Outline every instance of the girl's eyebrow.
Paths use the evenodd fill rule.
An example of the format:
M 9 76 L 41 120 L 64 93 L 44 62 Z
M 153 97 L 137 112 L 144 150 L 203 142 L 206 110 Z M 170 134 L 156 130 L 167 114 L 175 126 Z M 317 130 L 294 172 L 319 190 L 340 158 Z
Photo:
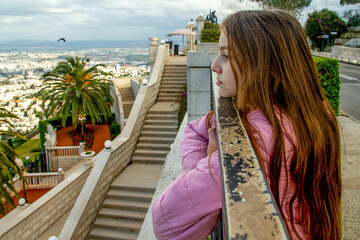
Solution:
M 225 46 L 219 46 L 219 50 L 227 50 L 227 47 Z

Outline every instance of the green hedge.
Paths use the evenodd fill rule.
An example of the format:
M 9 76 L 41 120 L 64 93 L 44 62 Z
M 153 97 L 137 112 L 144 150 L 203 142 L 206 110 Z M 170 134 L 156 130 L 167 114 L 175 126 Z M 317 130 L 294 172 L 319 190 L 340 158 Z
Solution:
M 337 116 L 339 114 L 340 92 L 340 84 L 339 69 L 339 65 L 338 60 L 321 57 L 315 57 L 314 60 L 316 64 L 318 73 L 319 80 L 320 80 L 323 91 L 329 103 L 333 109 Z
M 47 133 L 47 125 L 50 123 L 45 120 L 41 121 L 38 122 L 38 127 L 40 138 L 41 149 L 45 149 L 44 144 L 46 141 L 45 137 L 45 133 Z
M 202 33 L 201 42 L 218 42 L 219 40 L 221 31 L 220 30 L 220 25 L 211 23 L 205 23 L 204 26 L 204 30 L 203 28 Z
M 110 127 L 109 128 L 111 138 L 113 139 L 120 134 L 121 130 L 120 125 L 115 122 L 117 121 L 113 121 Z

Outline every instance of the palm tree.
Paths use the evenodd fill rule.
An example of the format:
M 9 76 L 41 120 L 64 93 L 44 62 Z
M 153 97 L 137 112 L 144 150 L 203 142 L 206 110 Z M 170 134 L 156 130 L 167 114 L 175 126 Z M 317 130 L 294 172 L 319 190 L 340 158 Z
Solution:
M 13 179 L 16 175 L 20 177 L 20 179 L 24 181 L 21 170 L 19 168 L 15 163 L 15 158 L 17 155 L 14 149 L 10 146 L 4 141 L 0 139 L 0 214 L 5 215 L 9 210 L 9 205 L 15 206 L 12 200 L 12 196 L 14 193 L 17 198 L 19 195 L 14 188 L 13 183 L 14 185 Z M 3 108 L 0 108 L 0 123 L 4 123 L 12 127 L 10 120 L 18 118 L 13 114 Z M 0 137 L 9 136 L 16 136 L 25 139 L 27 139 L 13 131 L 6 131 L 0 130 Z M 4 202 L 5 204 L 5 209 L 4 206 Z
M 78 57 L 69 57 L 64 61 L 58 63 L 55 69 L 43 75 L 44 79 L 44 86 L 40 91 L 48 90 L 48 94 L 43 98 L 43 104 L 47 104 L 44 115 L 56 118 L 61 117 L 63 127 L 65 127 L 68 116 L 72 116 L 72 125 L 81 127 L 83 133 L 84 116 L 89 115 L 93 125 L 97 122 L 101 121 L 101 112 L 107 120 L 111 115 L 110 106 L 113 102 L 110 92 L 111 81 L 108 77 L 113 75 L 98 69 L 106 66 L 103 64 L 98 64 L 86 69 L 86 65 L 90 60 L 85 57 L 81 59 Z

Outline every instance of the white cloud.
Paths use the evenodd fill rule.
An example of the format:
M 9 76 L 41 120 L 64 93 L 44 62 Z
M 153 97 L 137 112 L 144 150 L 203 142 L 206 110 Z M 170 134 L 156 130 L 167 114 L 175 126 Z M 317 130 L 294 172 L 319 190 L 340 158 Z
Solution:
M 110 0 L 0 0 L 0 24 L 1 40 L 23 39 L 46 40 L 56 39 L 60 36 L 75 40 L 145 40 L 151 36 L 165 37 L 168 32 L 180 28 L 184 28 L 191 18 L 196 19 L 201 11 L 206 16 L 210 9 L 216 10 L 216 15 L 220 21 L 235 9 L 257 9 L 258 5 L 247 1 L 240 3 L 236 0 L 120 0 L 115 1 Z M 304 11 L 304 16 L 316 9 L 320 10 L 325 7 L 325 0 L 313 0 L 311 6 Z M 334 10 L 339 9 L 339 13 L 344 12 L 340 9 L 339 0 L 328 0 L 328 8 Z

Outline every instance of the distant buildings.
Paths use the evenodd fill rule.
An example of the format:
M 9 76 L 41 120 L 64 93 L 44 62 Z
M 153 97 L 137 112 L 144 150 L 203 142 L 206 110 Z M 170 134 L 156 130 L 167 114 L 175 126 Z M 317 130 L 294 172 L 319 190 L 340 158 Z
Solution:
M 59 61 L 63 61 L 66 57 L 73 56 L 77 56 L 82 57 L 87 55 L 90 60 L 89 67 L 100 63 L 109 66 L 103 70 L 113 73 L 115 77 L 123 77 L 128 76 L 133 77 L 149 75 L 150 69 L 148 62 L 148 52 L 147 48 L 127 48 L 123 49 L 118 48 L 114 49 L 94 49 L 79 51 L 52 53 L 41 52 L 37 53 L 31 53 L 15 51 L 13 52 L 0 52 L 0 93 L 2 97 L 0 99 L 0 106 L 6 109 L 20 118 L 12 122 L 16 131 L 23 134 L 28 132 L 33 129 L 37 128 L 39 120 L 43 111 L 41 107 L 42 101 L 36 97 L 42 86 L 41 75 L 53 69 Z M 0 123 L 0 130 L 9 130 L 9 124 Z

